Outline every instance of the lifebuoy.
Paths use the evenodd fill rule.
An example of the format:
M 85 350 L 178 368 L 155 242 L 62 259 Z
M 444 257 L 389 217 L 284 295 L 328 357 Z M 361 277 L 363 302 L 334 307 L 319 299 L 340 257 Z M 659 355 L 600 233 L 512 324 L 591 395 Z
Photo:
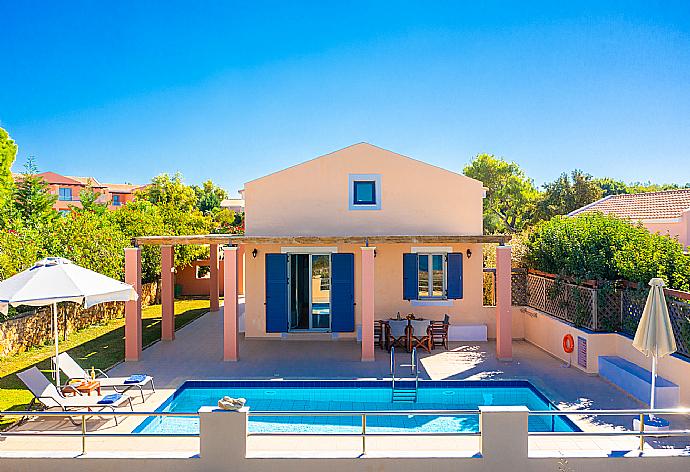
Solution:
M 574 349 L 574 339 L 572 335 L 568 334 L 566 334 L 563 339 L 563 350 L 567 353 L 572 353 Z

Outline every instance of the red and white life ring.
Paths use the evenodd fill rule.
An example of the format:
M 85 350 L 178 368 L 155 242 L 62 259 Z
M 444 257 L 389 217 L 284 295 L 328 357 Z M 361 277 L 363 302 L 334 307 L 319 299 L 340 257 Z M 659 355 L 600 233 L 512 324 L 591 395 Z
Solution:
M 575 345 L 574 344 L 574 339 L 572 335 L 570 334 L 566 334 L 563 339 L 563 349 L 565 353 L 572 353 L 574 350 Z

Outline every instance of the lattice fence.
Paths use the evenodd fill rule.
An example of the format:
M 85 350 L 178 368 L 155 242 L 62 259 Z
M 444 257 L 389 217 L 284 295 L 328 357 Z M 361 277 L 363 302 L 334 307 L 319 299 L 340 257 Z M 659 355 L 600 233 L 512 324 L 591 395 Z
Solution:
M 529 274 L 527 278 L 528 306 L 534 307 L 551 315 L 569 322 L 577 326 L 593 329 L 597 324 L 596 301 L 596 290 L 568 283 L 555 279 Z
M 529 273 L 526 282 L 526 305 L 567 321 L 577 326 L 600 332 L 619 332 L 634 336 L 646 302 L 648 290 L 606 286 L 596 288 L 569 283 L 553 278 Z M 690 293 L 672 292 L 676 295 L 667 295 L 666 297 L 678 351 L 682 355 L 690 357 Z
M 511 297 L 513 306 L 523 306 L 527 305 L 528 292 L 527 289 L 527 269 L 513 269 L 511 276 Z M 496 273 L 494 268 L 485 268 L 483 274 L 483 306 L 495 306 L 496 294 Z

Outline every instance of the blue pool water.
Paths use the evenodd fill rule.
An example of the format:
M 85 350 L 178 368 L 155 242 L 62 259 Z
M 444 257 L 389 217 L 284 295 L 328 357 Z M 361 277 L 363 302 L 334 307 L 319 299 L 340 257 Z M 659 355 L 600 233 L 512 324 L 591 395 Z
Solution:
M 474 410 L 483 405 L 525 405 L 531 410 L 555 410 L 554 405 L 528 381 L 420 381 L 417 402 L 391 402 L 391 381 L 187 381 L 156 411 L 195 412 L 202 406 L 215 406 L 220 398 L 226 395 L 245 398 L 251 411 L 367 411 L 367 432 L 475 432 L 479 430 L 479 415 L 449 416 L 375 416 L 376 410 Z M 361 430 L 361 416 L 310 417 L 297 414 L 293 416 L 249 416 L 249 432 L 357 432 Z M 199 433 L 198 417 L 148 417 L 135 429 L 133 433 Z M 540 416 L 529 418 L 529 431 L 579 431 L 577 427 L 564 416 Z

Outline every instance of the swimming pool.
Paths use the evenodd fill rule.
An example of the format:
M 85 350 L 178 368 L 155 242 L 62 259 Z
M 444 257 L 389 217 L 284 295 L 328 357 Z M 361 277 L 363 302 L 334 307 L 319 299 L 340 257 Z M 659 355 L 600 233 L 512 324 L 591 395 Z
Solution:
M 375 416 L 376 410 L 475 410 L 482 405 L 525 405 L 531 410 L 556 410 L 555 406 L 528 381 L 420 381 L 417 402 L 391 402 L 391 381 L 342 381 L 338 380 L 302 381 L 265 380 L 261 381 L 201 381 L 191 380 L 186 382 L 155 411 L 196 412 L 201 406 L 215 406 L 220 398 L 226 395 L 246 398 L 250 411 L 296 411 L 295 416 L 249 416 L 249 432 L 300 432 L 321 433 L 361 431 L 361 416 L 300 416 L 299 411 L 367 411 L 367 432 L 475 432 L 479 430 L 479 415 L 447 416 Z M 148 417 L 132 432 L 163 434 L 186 433 L 199 433 L 199 421 L 197 417 Z M 579 431 L 576 425 L 565 416 L 535 416 L 529 418 L 529 431 Z

